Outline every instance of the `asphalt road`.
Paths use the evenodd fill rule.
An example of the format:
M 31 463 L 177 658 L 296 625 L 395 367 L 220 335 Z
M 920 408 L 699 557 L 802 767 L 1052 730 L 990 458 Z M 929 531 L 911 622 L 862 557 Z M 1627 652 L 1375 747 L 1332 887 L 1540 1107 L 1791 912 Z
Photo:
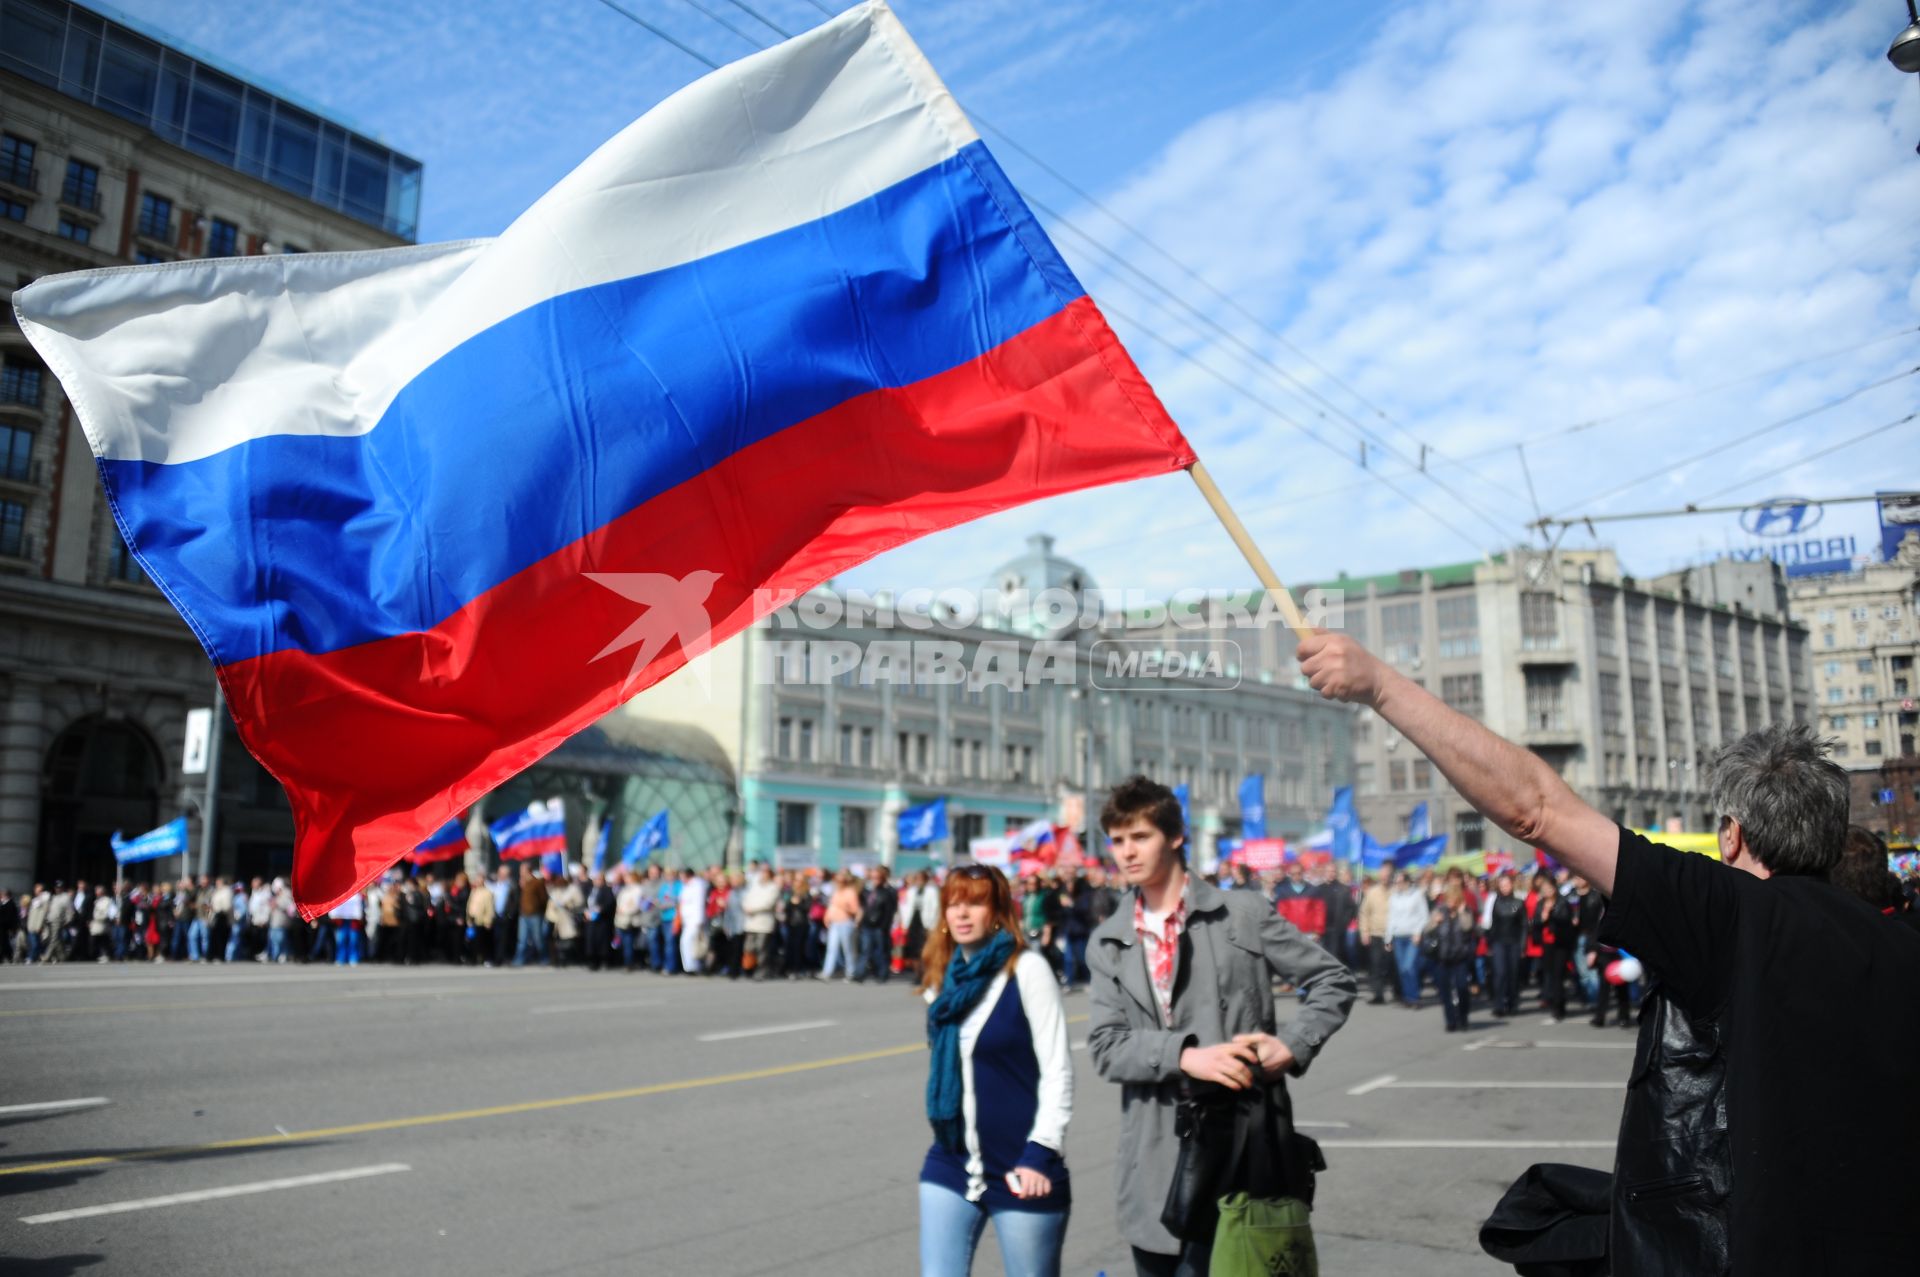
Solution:
M 583 971 L 247 967 L 0 967 L 0 1270 L 14 1274 L 209 1272 L 471 1274 L 488 1273 L 911 1274 L 917 1270 L 915 1182 L 926 1146 L 923 1019 L 906 985 L 748 984 Z M 1295 1089 L 1297 1119 L 1327 1150 L 1314 1224 L 1326 1273 L 1440 1276 L 1512 1272 L 1478 1251 L 1477 1226 L 1505 1186 L 1535 1160 L 1609 1165 L 1632 1035 L 1575 1021 L 1549 1027 L 1537 1016 L 1456 1036 L 1442 1032 L 1439 1012 L 1363 1005 Z M 1131 1273 L 1111 1200 L 1119 1099 L 1085 1056 L 1085 996 L 1068 1002 L 1078 1075 L 1068 1155 L 1076 1189 L 1065 1271 Z M 1001 1272 L 990 1236 L 974 1271 Z

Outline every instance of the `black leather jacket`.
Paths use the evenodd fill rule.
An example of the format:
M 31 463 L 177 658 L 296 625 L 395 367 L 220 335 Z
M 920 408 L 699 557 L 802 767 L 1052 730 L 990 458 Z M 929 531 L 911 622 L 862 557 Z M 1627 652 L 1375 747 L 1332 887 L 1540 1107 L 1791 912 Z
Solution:
M 1615 1275 L 1671 1274 L 1703 1277 L 1730 1272 L 1728 1213 L 1731 1175 L 1725 1088 L 1725 1063 L 1718 1024 L 1693 1019 L 1666 999 L 1656 983 L 1643 1001 L 1638 1041 L 1621 1124 L 1612 1187 L 1609 1253 Z

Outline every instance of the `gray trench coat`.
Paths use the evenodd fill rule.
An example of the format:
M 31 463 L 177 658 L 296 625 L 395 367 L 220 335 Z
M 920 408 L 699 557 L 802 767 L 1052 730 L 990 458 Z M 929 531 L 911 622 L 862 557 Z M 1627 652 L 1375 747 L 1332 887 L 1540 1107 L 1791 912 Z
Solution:
M 1187 891 L 1189 972 L 1176 968 L 1171 1026 L 1162 1026 L 1134 921 L 1134 895 L 1123 897 L 1117 912 L 1092 934 L 1087 960 L 1091 973 L 1089 1051 L 1102 1078 L 1121 1084 L 1122 1121 L 1118 1157 L 1118 1222 L 1122 1235 L 1133 1247 L 1164 1254 L 1178 1253 L 1181 1244 L 1159 1224 L 1179 1150 L 1173 1122 L 1182 1078 L 1178 1059 L 1186 1046 L 1211 1046 L 1246 1032 L 1272 1032 L 1292 1050 L 1294 1075 L 1302 1074 L 1329 1037 L 1345 1023 L 1356 995 L 1356 980 L 1342 963 L 1280 916 L 1260 892 L 1241 890 L 1223 892 L 1198 877 L 1190 877 Z M 1291 981 L 1306 994 L 1298 1013 L 1277 1032 L 1272 979 Z

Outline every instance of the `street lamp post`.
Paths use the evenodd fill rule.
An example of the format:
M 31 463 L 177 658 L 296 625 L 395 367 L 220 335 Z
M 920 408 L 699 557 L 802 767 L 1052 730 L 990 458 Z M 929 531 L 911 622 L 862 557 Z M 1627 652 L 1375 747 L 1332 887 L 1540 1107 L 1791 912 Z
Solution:
M 1908 73 L 1920 73 L 1920 9 L 1916 9 L 1916 0 L 1906 0 L 1911 23 L 1894 38 L 1887 54 L 1889 60 L 1898 70 Z

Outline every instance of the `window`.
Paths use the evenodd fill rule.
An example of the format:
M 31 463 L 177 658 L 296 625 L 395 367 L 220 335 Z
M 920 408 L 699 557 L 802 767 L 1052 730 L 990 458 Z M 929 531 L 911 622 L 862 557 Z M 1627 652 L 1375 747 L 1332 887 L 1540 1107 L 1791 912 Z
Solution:
M 172 260 L 165 255 L 152 253 L 142 249 L 136 249 L 134 256 L 136 264 L 153 264 Z
M 1389 786 L 1390 792 L 1405 792 L 1407 788 L 1407 768 L 1405 760 L 1396 759 L 1389 762 Z
M 915 738 L 915 764 L 917 768 L 923 771 L 929 766 L 930 752 L 930 736 L 925 733 L 918 733 Z
M 871 767 L 875 765 L 875 730 L 870 726 L 864 726 L 859 729 L 859 765 L 865 767 Z
M 956 736 L 951 743 L 952 748 L 950 769 L 964 776 L 972 774 L 966 770 L 968 759 L 965 739 Z
M 0 136 L 0 180 L 17 186 L 31 189 L 35 187 L 33 165 L 37 148 L 34 142 L 10 133 Z
M 1857 659 L 1855 667 L 1857 673 L 1869 673 L 1873 672 L 1873 661 L 1871 657 Z M 1829 674 L 1838 673 L 1837 669 L 1829 670 Z
M 1829 704 L 1839 704 L 1844 702 L 1844 690 L 1836 686 L 1827 688 L 1827 700 Z
M 1563 731 L 1567 729 L 1563 700 L 1563 680 L 1558 671 L 1528 669 L 1525 674 L 1525 686 L 1527 725 L 1529 729 L 1540 731 Z
M 1613 656 L 1618 655 L 1618 640 L 1613 611 L 1609 595 L 1600 595 L 1595 597 L 1593 605 L 1593 618 L 1596 650 L 1600 655 Z
M 92 228 L 89 224 L 63 216 L 58 221 L 57 232 L 61 237 L 82 245 L 90 243 Z
M 1382 654 L 1387 661 L 1397 664 L 1409 664 L 1418 662 L 1421 655 L 1421 604 L 1416 602 L 1383 605 L 1381 609 L 1381 638 L 1384 648 Z
M 16 222 L 25 222 L 28 210 L 27 205 L 10 197 L 0 196 L 0 219 L 8 220 Z
M 1620 678 L 1617 674 L 1601 673 L 1598 678 L 1601 729 L 1606 735 L 1618 736 L 1622 734 L 1622 708 Z
M 815 725 L 812 719 L 798 719 L 798 736 L 796 757 L 803 761 L 811 761 L 815 758 L 814 747 L 814 737 Z
M 838 761 L 843 764 L 850 765 L 854 762 L 855 756 L 854 750 L 855 730 L 853 726 L 842 724 L 839 729 L 839 748 Z
M 1423 792 L 1429 790 L 1432 784 L 1432 774 L 1431 763 L 1424 757 L 1417 757 L 1411 760 L 1411 782 L 1413 790 Z
M 71 207 L 95 213 L 99 207 L 98 181 L 99 171 L 96 166 L 70 158 L 62 187 L 61 202 Z
M 1558 648 L 1560 640 L 1558 629 L 1557 601 L 1554 595 L 1545 592 L 1527 591 L 1520 594 L 1522 644 L 1524 651 Z
M 809 846 L 812 841 L 812 819 L 813 809 L 811 804 L 790 802 L 779 802 L 776 806 L 776 828 L 778 844 L 785 846 Z
M 211 220 L 206 253 L 206 257 L 230 257 L 238 254 L 237 226 L 233 223 L 217 218 Z
M 31 431 L 18 427 L 0 424 L 0 478 L 21 482 L 29 481 L 31 472 L 31 455 L 35 436 Z
M 20 502 L 0 500 L 0 557 L 25 558 L 25 540 L 24 536 L 25 506 Z
M 969 848 L 972 842 L 984 835 L 985 817 L 980 813 L 963 813 L 955 816 L 951 823 L 954 846 L 959 849 Z
M 793 758 L 794 728 L 794 718 L 783 715 L 778 722 L 775 752 L 779 758 Z
M 1865 753 L 1869 756 L 1880 756 L 1882 753 L 1882 742 L 1876 739 L 1870 739 L 1865 742 Z
M 1880 715 L 1877 713 L 1867 713 L 1862 716 L 1864 727 L 1870 729 L 1877 729 L 1880 724 Z
M 1857 623 L 1863 623 L 1869 619 L 1869 608 L 1865 606 L 1857 606 L 1851 609 L 1851 619 Z
M 173 212 L 173 205 L 170 199 L 145 191 L 141 199 L 141 205 L 136 227 L 137 234 L 146 238 L 163 242 L 171 239 L 171 227 Z
M 1438 598 L 1435 603 L 1436 622 L 1440 658 L 1470 657 L 1480 654 L 1480 642 L 1477 630 L 1477 599 L 1471 592 Z
M 1443 675 L 1441 681 L 1442 700 L 1451 707 L 1468 716 L 1479 720 L 1483 711 L 1483 692 L 1482 675 L 1477 673 L 1462 675 Z
M 1476 812 L 1469 810 L 1455 814 L 1453 850 L 1464 853 L 1484 850 L 1484 819 Z
M 1823 670 L 1826 677 L 1830 678 L 1837 677 L 1841 671 L 1841 666 L 1839 661 L 1826 661 L 1823 666 Z
M 984 743 L 979 740 L 975 740 L 970 743 L 971 769 L 968 774 L 983 779 L 987 777 L 984 755 Z
M 139 583 L 147 579 L 138 561 L 123 538 L 119 536 L 116 529 L 113 546 L 109 555 L 108 571 L 111 579 L 124 582 Z
M 1834 730 L 1844 730 L 1848 724 L 1848 716 L 1844 714 L 1836 714 L 1831 716 L 1830 720 L 1830 727 Z
M 38 407 L 42 400 L 43 370 L 38 364 L 23 356 L 7 355 L 0 367 L 0 402 L 14 403 Z
M 1374 762 L 1356 762 L 1354 770 L 1355 789 L 1362 795 L 1372 795 L 1378 792 Z
M 1879 699 L 1876 684 L 1862 684 L 1859 690 L 1862 702 L 1871 702 Z
M 843 850 L 867 850 L 870 846 L 870 812 L 867 808 L 843 806 L 840 810 L 840 845 Z

